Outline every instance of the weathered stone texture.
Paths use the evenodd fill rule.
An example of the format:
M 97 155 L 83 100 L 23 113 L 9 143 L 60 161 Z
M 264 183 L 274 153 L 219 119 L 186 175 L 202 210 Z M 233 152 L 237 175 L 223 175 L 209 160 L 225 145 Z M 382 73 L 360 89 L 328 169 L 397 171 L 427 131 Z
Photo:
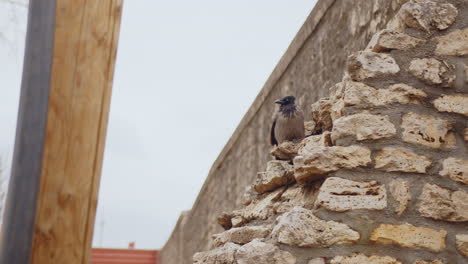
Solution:
M 388 172 L 399 171 L 404 172 L 421 173 L 425 173 L 427 169 L 432 163 L 430 159 L 424 156 L 415 154 L 414 152 L 408 149 L 403 148 L 399 148 L 387 147 L 378 152 L 375 157 L 376 168 L 381 169 Z
M 340 147 L 342 146 L 334 146 L 332 147 L 325 147 L 319 148 L 305 156 L 297 156 L 294 160 L 294 175 L 298 183 L 303 183 L 320 178 L 329 173 L 337 170 L 341 168 L 354 168 L 362 166 L 366 166 L 371 162 L 370 155 L 370 150 L 364 147 L 358 146 Z
M 363 83 L 347 81 L 344 84 L 343 94 L 344 106 L 352 106 L 356 105 L 364 107 L 382 106 L 397 103 L 401 104 L 418 103 L 428 95 L 424 92 L 405 84 L 395 84 L 390 86 L 386 89 L 376 89 Z
M 374 52 L 381 52 L 393 50 L 406 50 L 412 48 L 425 42 L 425 40 L 415 38 L 403 33 L 386 29 L 375 34 L 369 43 L 367 48 Z
M 409 183 L 407 181 L 401 180 L 393 180 L 389 185 L 390 194 L 397 203 L 395 206 L 395 211 L 397 215 L 401 215 L 406 209 L 411 198 Z
M 326 131 L 319 135 L 315 135 L 307 137 L 303 140 L 301 146 L 300 146 L 298 151 L 298 155 L 302 156 L 311 154 L 312 153 L 318 148 L 332 146 L 331 137 L 331 133 L 328 131 Z
M 446 247 L 445 240 L 447 233 L 444 229 L 439 231 L 430 228 L 413 226 L 408 224 L 400 225 L 382 224 L 372 232 L 370 240 L 380 244 L 395 244 L 402 247 L 413 248 L 419 248 L 437 252 L 439 252 Z
M 310 210 L 299 207 L 294 207 L 291 211 L 286 213 L 278 218 L 278 223 L 274 228 L 271 235 L 276 238 L 279 243 L 293 246 L 306 247 L 328 247 L 335 244 L 342 244 L 353 243 L 359 240 L 359 233 L 353 230 L 348 226 L 344 224 L 332 221 L 325 221 L 318 218 Z
M 325 259 L 323 258 L 316 258 L 309 260 L 308 264 L 326 264 Z
M 429 84 L 436 85 L 441 84 L 444 86 L 449 86 L 454 81 L 456 77 L 454 73 L 447 66 L 447 64 L 433 58 L 424 58 L 420 59 L 415 59 L 411 61 L 409 68 L 409 72 L 416 77 L 421 80 Z
M 458 234 L 460 235 L 456 235 L 456 243 L 457 249 L 463 256 L 468 257 L 468 234 Z
M 218 247 L 226 243 L 230 242 L 238 244 L 245 244 L 250 242 L 254 239 L 267 237 L 271 233 L 271 228 L 267 226 L 247 226 L 243 227 L 233 228 L 218 234 L 213 235 L 213 244 L 212 242 L 213 247 Z
M 335 257 L 331 260 L 330 264 L 383 264 L 402 264 L 401 262 L 394 258 L 387 256 L 368 256 L 361 254 L 354 254 L 356 255 L 348 256 L 339 256 Z
M 331 116 L 331 108 L 333 104 L 333 101 L 327 98 L 324 98 L 311 105 L 311 113 L 313 121 L 316 123 L 315 130 L 318 132 L 326 131 L 330 131 L 333 125 L 333 122 Z
M 251 242 L 245 245 L 238 249 L 236 256 L 237 264 L 295 264 L 297 259 L 290 253 L 286 251 L 280 250 L 277 246 L 270 244 L 262 242 L 256 239 Z
M 436 38 L 437 44 L 436 51 L 435 49 L 435 54 L 441 56 L 446 55 L 459 56 L 468 55 L 468 28 L 461 30 L 456 30 L 444 36 Z
M 393 137 L 396 133 L 396 129 L 394 125 L 390 121 L 388 116 L 379 115 L 375 115 L 367 113 L 360 113 L 358 114 L 342 117 L 334 121 L 333 129 L 331 136 L 332 142 L 347 136 L 354 136 L 358 141 L 367 140 L 373 140 L 382 138 Z
M 270 154 L 280 160 L 290 160 L 294 158 L 297 154 L 298 150 L 302 143 L 298 143 L 289 141 L 285 141 L 276 146 L 275 146 L 271 149 Z
M 414 28 L 423 30 L 429 32 L 433 29 L 437 29 L 441 30 L 446 29 L 452 24 L 454 23 L 458 14 L 458 10 L 450 3 L 437 2 L 428 0 L 418 0 L 409 2 L 403 5 L 398 13 L 399 18 L 408 26 Z
M 194 264 L 235 264 L 235 255 L 240 246 L 236 244 L 232 243 L 227 243 L 223 246 L 210 251 L 202 252 L 194 254 L 193 259 Z
M 468 221 L 468 193 L 461 191 L 454 191 L 454 192 L 432 184 L 425 184 L 422 193 L 419 198 L 419 206 L 418 210 L 421 215 L 430 218 L 438 220 L 443 220 L 453 222 L 463 222 Z
M 284 213 L 289 211 L 296 206 L 307 208 L 313 207 L 318 187 L 313 185 L 306 188 L 303 186 L 297 184 L 288 187 L 286 191 L 282 194 L 278 202 L 273 205 L 273 209 L 275 213 L 280 214 Z
M 450 141 L 450 136 L 449 132 L 452 127 L 450 123 L 446 120 L 441 119 L 434 117 L 430 115 L 423 115 L 415 113 L 408 113 L 403 116 L 402 121 L 402 127 L 404 130 L 402 134 L 403 140 L 406 142 L 424 145 L 430 147 L 436 148 L 445 147 L 451 147 L 450 143 L 455 143 Z
M 348 69 L 348 73 L 353 80 L 358 81 L 362 81 L 367 79 L 384 75 L 389 75 L 398 73 L 400 69 L 396 62 L 390 55 L 368 51 L 361 51 L 356 54 L 349 56 L 347 65 Z
M 287 161 L 273 160 L 267 163 L 267 168 L 265 172 L 261 172 L 257 173 L 257 179 L 254 185 L 254 190 L 259 193 L 263 193 L 274 190 L 281 186 L 288 184 L 294 181 L 293 171 L 293 167 Z
M 375 181 L 369 182 L 358 182 L 335 177 L 331 177 L 326 179 L 319 192 L 316 203 L 316 207 L 324 207 L 330 210 L 342 212 L 357 209 L 362 209 L 383 210 L 387 205 L 387 199 L 385 186 L 377 184 Z
M 465 116 L 468 116 L 468 95 L 456 94 L 458 95 L 444 95 L 440 97 L 433 102 L 436 109 L 442 112 L 449 112 L 461 114 Z
M 438 173 L 442 176 L 447 177 L 455 181 L 468 185 L 468 160 L 452 158 L 449 158 L 443 161 L 443 169 Z
M 421 260 L 417 260 L 412 264 L 445 264 L 445 261 L 444 261 L 440 259 L 436 259 L 436 260 L 429 261 Z

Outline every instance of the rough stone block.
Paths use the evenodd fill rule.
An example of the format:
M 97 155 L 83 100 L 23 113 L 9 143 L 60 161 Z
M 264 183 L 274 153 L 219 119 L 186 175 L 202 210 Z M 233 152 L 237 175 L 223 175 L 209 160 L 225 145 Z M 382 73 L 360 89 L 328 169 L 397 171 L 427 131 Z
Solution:
M 336 140 L 349 136 L 354 136 L 358 141 L 367 140 L 373 140 L 382 138 L 393 137 L 396 133 L 396 129 L 394 125 L 390 121 L 388 116 L 379 115 L 375 115 L 364 112 L 358 114 L 342 117 L 334 121 L 333 129 L 331 136 L 332 142 L 336 142 Z
M 411 61 L 409 68 L 409 72 L 416 77 L 421 80 L 429 84 L 434 85 L 438 85 L 449 86 L 452 84 L 456 77 L 452 70 L 447 67 L 448 64 L 433 58 L 423 58 L 421 59 L 415 59 Z
M 382 224 L 372 232 L 370 240 L 380 244 L 395 244 L 402 247 L 413 248 L 419 248 L 429 250 L 435 252 L 439 252 L 446 247 L 445 240 L 447 233 L 444 229 L 439 231 L 430 228 L 422 227 L 417 227 L 409 224 L 397 225 Z
M 415 113 L 408 113 L 403 116 L 402 121 L 402 127 L 404 130 L 402 134 L 403 140 L 406 142 L 424 145 L 430 147 L 436 148 L 445 147 L 450 147 L 449 142 L 450 144 L 450 136 L 449 132 L 452 127 L 450 123 L 446 120 L 441 119 L 434 117 L 430 115 L 423 115 Z
M 422 216 L 438 220 L 441 220 L 453 222 L 463 222 L 468 221 L 468 192 L 456 191 L 453 192 L 447 189 L 431 184 L 424 184 L 423 190 L 419 198 L 419 206 L 418 211 Z
M 388 172 L 399 171 L 403 172 L 420 173 L 426 173 L 427 168 L 432 164 L 431 160 L 424 156 L 415 154 L 415 153 L 408 149 L 402 148 L 397 148 L 387 147 L 378 152 L 375 157 L 376 168 L 381 169 Z
M 328 98 L 324 98 L 311 105 L 311 112 L 313 121 L 316 123 L 315 131 L 317 132 L 330 131 L 332 127 L 332 121 L 330 113 L 332 105 L 333 105 L 334 101 Z
M 441 30 L 447 29 L 450 25 L 454 23 L 458 14 L 458 11 L 456 7 L 449 3 L 436 2 L 428 0 L 411 1 L 405 4 L 401 7 L 397 15 L 401 21 L 409 27 L 418 29 L 430 32 L 433 28 Z
M 193 260 L 194 264 L 236 264 L 235 255 L 240 246 L 236 244 L 232 243 L 227 243 L 223 246 L 209 251 L 194 253 Z
M 400 69 L 396 62 L 390 55 L 368 51 L 362 51 L 348 57 L 347 69 L 350 76 L 353 80 L 358 81 L 362 81 L 370 78 L 377 77 L 383 75 L 389 75 L 398 73 Z
M 405 50 L 410 49 L 425 42 L 425 40 L 420 39 L 412 37 L 406 34 L 400 32 L 387 29 L 385 29 L 376 33 L 372 38 L 367 47 L 367 48 L 374 52 L 383 52 L 393 50 Z
M 318 218 L 310 210 L 299 207 L 294 207 L 293 209 L 278 218 L 278 223 L 274 228 L 271 235 L 280 243 L 292 246 L 307 247 L 328 247 L 337 244 L 344 244 L 357 242 L 360 236 L 359 233 L 353 230 L 348 226 L 344 224 L 332 221 L 325 221 Z
M 438 173 L 442 176 L 447 177 L 455 181 L 468 185 L 468 160 L 459 159 L 453 158 L 449 158 L 443 161 L 443 169 Z
M 300 143 L 302 143 L 298 151 L 298 155 L 302 156 L 307 155 L 314 152 L 317 148 L 332 146 L 331 137 L 331 133 L 328 131 L 326 131 L 319 135 L 315 135 L 307 137 Z
M 455 95 L 443 95 L 434 101 L 433 103 L 436 109 L 441 112 L 448 112 L 461 114 L 468 117 L 468 95 L 457 94 Z
M 296 185 L 289 186 L 287 190 L 283 193 L 277 203 L 274 204 L 273 209 L 276 214 L 281 214 L 289 211 L 296 206 L 307 208 L 312 208 L 315 200 L 318 189 L 319 184 L 317 184 L 306 186 L 295 184 Z
M 227 243 L 230 242 L 238 244 L 245 244 L 250 242 L 254 239 L 267 237 L 271 233 L 271 228 L 267 226 L 247 226 L 241 227 L 231 229 L 218 234 L 213 235 L 213 240 L 212 247 L 218 247 Z
M 390 194 L 397 203 L 395 207 L 395 211 L 397 215 L 401 215 L 406 209 L 411 198 L 409 183 L 407 181 L 401 180 L 393 180 L 389 185 Z
M 435 54 L 439 56 L 461 56 L 468 55 L 468 28 L 461 30 L 456 30 L 452 32 L 447 34 L 447 35 L 436 38 L 437 44 L 436 51 L 435 49 Z
M 357 146 L 342 147 L 340 146 L 335 146 L 331 147 L 326 147 L 318 148 L 304 156 L 297 156 L 294 160 L 294 175 L 298 183 L 304 183 L 321 178 L 328 173 L 344 168 L 350 169 L 362 166 L 367 166 L 371 161 L 370 155 L 371 151 L 365 147 Z
M 336 177 L 330 177 L 325 181 L 320 189 L 316 202 L 316 207 L 324 207 L 330 210 L 342 212 L 357 209 L 362 209 L 381 210 L 387 207 L 387 199 L 385 186 L 377 184 L 375 181 L 367 182 L 358 182 Z
M 251 242 L 245 245 L 238 249 L 236 254 L 237 264 L 295 264 L 297 259 L 290 253 L 286 251 L 280 250 L 277 246 L 270 244 L 262 242 L 256 239 Z M 224 264 L 222 261 L 220 264 Z
M 468 234 L 458 234 L 460 235 L 456 235 L 456 243 L 457 249 L 463 256 L 468 257 Z
M 301 145 L 301 143 L 297 143 L 289 141 L 285 141 L 276 146 L 274 146 L 270 153 L 272 155 L 278 159 L 281 160 L 290 160 L 297 156 L 298 150 Z
M 310 260 L 309 260 L 308 264 L 326 264 L 325 258 L 315 258 Z
M 426 93 L 420 90 L 405 84 L 397 84 L 389 86 L 387 89 L 376 89 L 363 83 L 349 81 L 344 82 L 343 94 L 344 106 L 352 106 L 357 105 L 363 107 L 374 107 L 387 105 L 396 103 L 401 104 L 411 104 L 409 103 L 419 104 L 421 100 L 427 97 Z
M 304 124 L 305 130 L 305 134 L 306 136 L 311 135 L 316 133 L 316 125 L 315 121 L 306 121 Z
M 402 264 L 401 262 L 394 258 L 387 256 L 368 256 L 361 254 L 355 254 L 351 256 L 339 256 L 335 257 L 331 260 L 330 264 Z
M 267 168 L 265 172 L 261 172 L 257 173 L 257 177 L 256 181 L 254 185 L 254 190 L 259 193 L 263 193 L 277 189 L 277 188 L 288 184 L 294 182 L 294 178 L 293 174 L 294 174 L 292 165 L 289 164 L 288 161 L 272 160 L 267 163 Z
M 427 261 L 423 260 L 417 260 L 412 264 L 445 264 L 445 261 L 444 261 L 440 259 L 434 259 L 436 260 L 431 260 Z

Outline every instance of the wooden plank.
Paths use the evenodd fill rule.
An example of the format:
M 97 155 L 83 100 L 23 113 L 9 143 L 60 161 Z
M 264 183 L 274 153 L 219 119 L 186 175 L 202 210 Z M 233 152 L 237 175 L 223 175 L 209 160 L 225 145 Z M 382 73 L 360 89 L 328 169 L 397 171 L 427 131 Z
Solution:
M 77 0 L 56 0 L 56 23 L 47 126 L 38 201 L 31 264 L 89 263 L 91 245 L 98 194 L 110 100 L 116 50 L 122 6 L 121 0 L 101 0 L 97 1 Z
M 6 206 L 3 219 L 0 252 L 0 263 L 6 263 L 25 264 L 29 263 L 33 234 L 37 195 L 40 177 L 46 126 L 53 46 L 55 10 L 55 0 L 29 0 L 28 22 L 20 100 L 13 160 Z

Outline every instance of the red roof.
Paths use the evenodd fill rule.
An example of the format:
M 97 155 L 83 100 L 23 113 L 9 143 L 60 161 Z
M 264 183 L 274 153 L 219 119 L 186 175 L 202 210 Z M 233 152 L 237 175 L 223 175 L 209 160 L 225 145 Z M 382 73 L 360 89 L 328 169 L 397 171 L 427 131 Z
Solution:
M 94 248 L 92 251 L 91 264 L 159 264 L 159 251 L 155 250 L 145 250 L 123 249 L 111 249 Z

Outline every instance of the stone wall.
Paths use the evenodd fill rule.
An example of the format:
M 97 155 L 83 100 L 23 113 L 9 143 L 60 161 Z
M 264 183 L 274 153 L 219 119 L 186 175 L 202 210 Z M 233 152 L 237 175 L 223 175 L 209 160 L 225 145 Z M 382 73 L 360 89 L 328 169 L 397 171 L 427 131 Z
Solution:
M 192 257 L 195 264 L 242 264 L 246 263 L 269 264 L 338 264 L 355 263 L 404 264 L 444 263 L 457 264 L 468 263 L 468 117 L 468 2 L 463 0 L 413 0 L 401 6 L 388 4 L 387 8 L 398 6 L 398 12 L 385 28 L 374 34 L 367 47 L 361 46 L 362 51 L 339 55 L 347 58 L 345 74 L 335 86 L 330 83 L 336 78 L 328 75 L 335 64 L 333 59 L 324 63 L 322 68 L 315 68 L 315 74 L 322 69 L 327 72 L 323 80 L 319 76 L 309 79 L 311 74 L 297 74 L 309 67 L 314 54 L 322 54 L 318 61 L 332 55 L 325 50 L 315 47 L 308 49 L 308 45 L 315 45 L 321 40 L 311 41 L 316 33 L 322 41 L 329 35 L 319 33 L 322 28 L 333 36 L 332 23 L 326 19 L 337 19 L 338 6 L 352 1 L 337 1 L 330 6 L 298 53 L 277 83 L 278 87 L 290 87 L 271 91 L 261 109 L 243 130 L 252 132 L 235 143 L 240 147 L 244 141 L 249 144 L 242 149 L 235 148 L 215 170 L 218 180 L 208 179 L 206 191 L 187 217 L 183 232 L 189 226 L 202 232 L 213 230 L 213 238 L 209 239 L 210 234 L 185 234 L 187 241 L 180 250 L 184 254 L 196 247 L 202 250 Z M 315 134 L 298 143 L 286 142 L 270 151 L 276 158 L 271 160 L 265 153 L 269 153 L 268 146 L 260 152 L 256 145 L 266 138 L 269 114 L 273 112 L 270 101 L 288 90 L 294 92 L 303 102 L 316 101 L 308 110 L 311 120 L 307 128 Z M 250 169 L 259 168 L 257 177 L 235 173 L 250 171 L 246 169 L 229 170 L 246 153 L 245 165 Z M 241 195 L 225 192 L 230 202 L 219 201 L 217 208 L 207 208 L 212 205 L 204 196 L 217 200 L 226 186 Z M 348 22 L 358 31 L 362 28 L 381 28 L 372 22 L 366 24 L 351 18 Z M 213 211 L 227 211 L 219 214 L 217 221 L 226 231 L 202 227 L 213 223 Z M 204 243 L 192 247 L 189 241 L 191 235 Z M 352 7 L 339 6 L 342 13 L 353 14 Z M 310 88 L 319 81 L 323 88 L 330 86 L 331 90 Z M 372 14 L 385 12 L 377 8 L 365 10 Z M 205 223 L 190 223 L 191 219 L 197 221 L 205 216 Z M 294 90 L 295 85 L 303 85 L 309 89 Z M 248 179 L 253 188 L 243 191 Z M 191 260 L 183 259 L 181 263 L 191 263 Z M 255 152 L 250 154 L 248 146 Z M 233 211 L 232 204 L 238 205 Z M 303 64 L 294 64 L 303 60 Z
M 210 248 L 212 234 L 222 231 L 216 219 L 223 211 L 230 211 L 241 206 L 241 199 L 246 187 L 250 186 L 256 177 L 256 172 L 264 170 L 266 162 L 271 159 L 268 138 L 272 114 L 274 110 L 273 101 L 287 94 L 296 95 L 299 103 L 307 114 L 306 118 L 311 119 L 310 105 L 329 94 L 329 88 L 342 79 L 348 55 L 364 48 L 375 32 L 384 28 L 406 0 L 320 0 L 266 83 L 262 90 L 230 139 L 214 164 L 200 193 L 191 211 L 185 215 L 183 223 L 179 222 L 172 235 L 162 250 L 161 257 L 164 264 L 178 263 L 192 263 L 191 259 L 193 254 Z M 325 106 L 327 102 L 322 100 Z

